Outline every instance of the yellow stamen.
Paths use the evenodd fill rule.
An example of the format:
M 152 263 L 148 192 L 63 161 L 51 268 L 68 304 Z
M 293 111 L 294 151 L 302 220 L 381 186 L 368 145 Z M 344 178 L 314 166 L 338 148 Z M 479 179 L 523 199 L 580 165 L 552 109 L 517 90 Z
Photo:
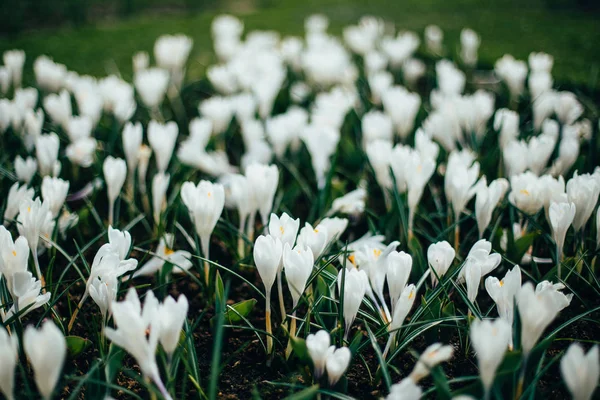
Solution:
M 175 252 L 174 250 L 170 248 L 166 248 L 165 251 L 165 255 L 169 256 L 170 255 L 174 253 Z
M 347 257 L 348 261 L 352 262 L 351 263 L 351 264 L 356 265 L 355 259 L 355 255 L 353 254 Z
M 382 251 L 379 249 L 374 249 L 373 252 L 374 256 L 377 258 L 381 255 Z
M 13 256 L 15 256 L 16 258 L 17 254 L 16 250 L 13 250 L 12 252 Z
M 504 280 L 501 280 L 499 283 L 500 288 L 501 287 L 504 286 Z
M 528 196 L 530 195 L 529 191 L 525 189 L 521 189 L 523 190 L 520 190 L 520 193 L 525 195 Z
M 284 227 L 283 226 L 279 226 L 281 227 L 279 228 L 282 235 L 284 234 Z

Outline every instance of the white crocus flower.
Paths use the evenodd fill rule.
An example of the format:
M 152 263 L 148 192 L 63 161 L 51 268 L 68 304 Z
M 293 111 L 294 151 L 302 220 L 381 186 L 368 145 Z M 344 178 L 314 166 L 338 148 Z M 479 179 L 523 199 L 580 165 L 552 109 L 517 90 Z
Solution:
M 25 331 L 23 337 L 23 344 L 25 353 L 30 361 L 33 369 L 35 381 L 38 389 L 44 399 L 50 399 L 55 388 L 60 378 L 61 373 L 67 353 L 67 344 L 62 332 L 53 322 L 46 320 L 38 330 L 32 326 L 28 326 Z
M 6 225 L 17 216 L 21 204 L 28 200 L 33 200 L 34 192 L 34 188 L 29 188 L 25 185 L 19 186 L 18 181 L 11 186 L 9 190 L 6 202 L 6 207 L 4 213 L 4 224 Z
M 519 96 L 523 93 L 525 80 L 528 72 L 526 62 L 519 60 L 515 60 L 513 56 L 506 54 L 495 63 L 494 72 L 507 84 L 513 101 L 517 100 Z
M 323 218 L 316 227 L 315 229 L 321 231 L 327 232 L 327 236 L 326 243 L 328 244 L 337 239 L 344 233 L 347 227 L 349 222 L 347 218 L 341 218 L 335 217 L 333 218 Z
M 305 144 L 310 154 L 312 166 L 316 176 L 318 189 L 323 190 L 326 184 L 326 178 L 331 166 L 330 158 L 336 151 L 340 138 L 340 132 L 331 126 L 319 125 L 313 123 L 305 127 L 301 134 L 301 138 Z
M 4 394 L 7 400 L 14 400 L 14 374 L 16 365 L 18 361 L 18 340 L 16 335 L 9 335 L 4 328 L 0 328 L 0 361 L 3 366 L 0 372 L 0 393 Z
M 568 229 L 573 222 L 576 212 L 576 207 L 574 203 L 560 203 L 552 202 L 549 209 L 549 215 L 552 231 L 552 235 L 556 245 L 558 258 L 557 260 L 558 266 L 558 276 L 560 279 L 561 260 L 562 262 L 564 243 Z
M 156 225 L 159 225 L 161 213 L 166 209 L 166 195 L 169 184 L 170 179 L 170 175 L 163 172 L 159 172 L 153 177 L 152 184 L 152 195 L 153 217 Z
M 396 304 L 406 286 L 412 270 L 413 259 L 410 255 L 402 251 L 401 252 L 393 251 L 387 256 L 387 269 L 386 274 L 390 295 L 390 300 L 392 307 L 392 315 L 394 312 Z
M 470 336 L 477 359 L 480 376 L 486 393 L 490 392 L 496 372 L 505 355 L 510 340 L 512 336 L 512 327 L 504 319 L 500 318 L 493 321 L 487 320 L 476 320 L 471 324 L 470 331 Z
M 41 193 L 44 201 L 49 203 L 49 208 L 52 214 L 53 218 L 57 218 L 63 205 L 64 205 L 68 192 L 70 184 L 66 181 L 59 178 L 52 178 L 46 175 L 43 179 L 41 187 Z
M 166 70 L 158 68 L 151 68 L 136 72 L 134 80 L 135 87 L 145 106 L 156 111 L 164 99 L 169 81 L 169 74 Z
M 203 180 L 196 186 L 191 182 L 185 182 L 181 188 L 181 196 L 182 200 L 189 212 L 197 233 L 200 239 L 203 256 L 208 260 L 210 259 L 209 255 L 210 239 L 211 236 L 224 208 L 225 198 L 224 189 L 223 185 Z M 205 261 L 205 279 L 208 284 L 209 277 L 209 264 Z
M 48 303 L 50 299 L 51 293 L 47 292 L 43 294 L 39 294 L 42 289 L 42 282 L 33 277 L 30 271 L 20 271 L 13 274 L 11 283 L 14 302 L 13 306 L 8 311 L 6 314 L 5 321 L 9 319 L 14 315 L 18 314 L 21 319 L 30 312 Z
M 80 139 L 75 142 L 68 145 L 66 149 L 66 154 L 69 159 L 72 163 L 81 166 L 79 167 L 87 168 L 91 166 L 94 160 L 94 155 L 97 145 L 97 141 L 93 138 L 89 137 Z
M 158 312 L 159 304 L 152 291 L 146 293 L 143 310 L 137 294 L 134 288 L 130 288 L 124 300 L 120 302 L 113 302 L 111 306 L 116 329 L 105 327 L 105 335 L 112 342 L 125 350 L 133 356 L 137 362 L 143 375 L 154 382 L 167 400 L 172 400 L 165 387 L 160 376 L 155 354 L 160 336 L 159 314 Z
M 401 140 L 405 140 L 414 128 L 414 121 L 421 104 L 421 99 L 418 94 L 409 92 L 404 88 L 400 86 L 394 86 L 385 91 L 382 96 L 382 101 L 385 111 L 391 118 L 394 125 L 395 131 Z
M 99 307 L 103 318 L 103 323 L 106 323 L 110 310 L 111 304 L 117 299 L 118 281 L 118 277 L 113 273 L 106 273 L 101 276 L 98 276 L 90 280 L 90 282 L 87 287 L 87 291 L 92 299 Z
M 434 286 L 438 283 L 438 278 L 442 278 L 446 273 L 450 267 L 456 255 L 455 251 L 449 243 L 445 241 L 441 241 L 430 245 L 427 252 L 428 266 L 436 272 L 431 274 L 432 285 Z
M 143 137 L 143 130 L 140 122 L 136 122 L 135 124 L 128 122 L 124 127 L 122 133 L 122 142 L 128 169 L 128 184 L 130 192 L 133 193 L 133 188 L 135 172 L 139 162 L 140 153 L 140 149 L 142 145 Z
M 43 176 L 49 175 L 53 176 L 56 175 L 57 164 L 60 169 L 60 164 L 58 161 L 58 153 L 60 145 L 58 136 L 54 133 L 40 135 L 36 140 L 36 156 L 40 175 Z
M 598 346 L 594 346 L 585 354 L 581 345 L 577 343 L 572 343 L 563 356 L 560 365 L 561 373 L 567 387 L 571 393 L 574 400 L 591 400 L 597 386 L 600 375 L 600 359 Z
M 151 120 L 148 126 L 148 141 L 154 153 L 158 170 L 164 173 L 167 169 L 173 153 L 179 132 L 177 124 L 173 121 L 168 122 L 164 124 Z
M 251 189 L 251 197 L 249 200 L 259 212 L 262 222 L 265 227 L 268 223 L 268 219 L 273 207 L 273 203 L 279 180 L 279 171 L 276 165 L 266 165 L 254 163 L 246 167 L 245 175 L 248 180 L 249 186 Z M 251 224 L 250 229 L 253 233 L 254 212 L 252 212 L 250 220 Z
M 499 280 L 495 277 L 488 277 L 485 281 L 486 290 L 496 305 L 500 317 L 507 321 L 510 327 L 512 326 L 514 318 L 514 305 L 516 296 L 521 287 L 522 280 L 520 267 L 517 265 L 512 269 L 507 272 L 502 280 Z M 512 336 L 509 341 L 509 348 L 512 349 L 513 343 Z
M 347 347 L 343 347 L 335 349 L 335 346 L 330 346 L 328 350 L 325 364 L 327 372 L 329 385 L 333 387 L 339 380 L 348 368 L 352 356 L 351 352 Z
M 15 172 L 19 181 L 29 184 L 35 173 L 37 169 L 37 163 L 35 159 L 36 158 L 28 157 L 25 159 L 19 156 L 17 156 L 14 161 L 14 166 Z
M 576 172 L 573 177 L 567 182 L 566 189 L 568 201 L 574 203 L 576 208 L 576 212 L 573 221 L 573 227 L 576 232 L 581 231 L 585 226 L 596 206 L 600 192 L 600 182 L 595 179 L 593 175 L 588 174 L 578 175 Z
M 366 292 L 369 283 L 367 273 L 363 270 L 358 270 L 352 267 L 345 270 L 345 281 L 343 284 L 344 269 L 340 270 L 337 280 L 338 284 L 338 289 L 341 298 L 343 295 L 343 313 L 345 321 L 345 325 L 344 340 L 346 340 L 353 322 L 357 314 Z M 343 287 L 343 294 L 342 291 L 342 285 Z
M 50 94 L 45 97 L 43 101 L 43 107 L 50 119 L 67 131 L 72 114 L 71 96 L 67 90 L 63 90 L 58 94 Z
M 174 250 L 174 235 L 170 234 L 165 234 L 160 240 L 154 256 L 147 262 L 141 266 L 139 270 L 135 272 L 134 277 L 145 275 L 151 275 L 161 270 L 166 262 L 172 263 L 173 267 L 172 273 L 184 273 L 192 267 L 191 256 L 190 252 L 183 250 Z
M 296 242 L 300 245 L 308 247 L 311 249 L 315 259 L 318 259 L 322 254 L 326 247 L 328 243 L 328 234 L 327 230 L 324 226 L 320 228 L 317 227 L 313 228 L 313 226 L 307 222 L 306 222 L 304 227 L 301 229 Z
M 426 348 L 424 352 L 420 356 L 413 370 L 409 376 L 412 381 L 416 383 L 420 380 L 428 376 L 432 368 L 443 362 L 449 361 L 452 357 L 453 353 L 453 348 L 448 345 L 443 345 L 440 343 L 434 343 Z
M 34 258 L 37 276 L 43 282 L 43 276 L 39 267 L 38 254 L 38 248 L 40 236 L 48 237 L 52 233 L 54 226 L 54 222 L 49 207 L 49 203 L 45 201 L 42 203 L 38 197 L 34 200 L 30 200 L 26 199 L 19 207 L 19 213 L 17 218 L 19 234 L 26 238 Z
M 178 345 L 181 335 L 181 331 L 186 320 L 189 306 L 188 301 L 185 295 L 180 294 L 176 302 L 173 297 L 168 296 L 158 308 L 157 323 L 154 328 L 158 328 L 160 332 L 159 336 L 159 340 L 170 361 L 174 352 Z
M 109 208 L 109 216 L 108 221 L 109 225 L 113 225 L 114 221 L 114 209 L 116 200 L 120 193 L 126 179 L 127 169 L 126 162 L 122 159 L 108 156 L 103 163 L 103 171 L 107 189 Z
M 471 67 L 475 67 L 477 63 L 478 55 L 478 50 L 481 42 L 478 34 L 474 31 L 470 29 L 466 28 L 461 31 L 460 40 L 461 46 L 460 55 L 462 60 L 467 66 Z
M 282 259 L 283 247 L 280 240 L 270 235 L 258 237 L 254 245 L 253 256 L 257 269 L 265 288 L 266 305 L 265 307 L 267 339 L 267 354 L 271 352 L 273 344 L 271 333 L 271 309 L 270 304 L 271 290 L 275 280 Z
M 327 351 L 330 347 L 331 339 L 329 333 L 325 330 L 319 330 L 317 333 L 308 335 L 306 339 L 306 345 L 309 355 L 313 361 L 314 371 L 313 375 L 316 379 L 320 378 L 324 371 L 327 357 Z
M 522 327 L 521 332 L 521 341 L 525 360 L 545 330 L 556 317 L 561 310 L 569 305 L 573 295 L 565 295 L 558 290 L 565 286 L 560 285 L 556 286 L 544 281 L 539 284 L 534 291 L 533 283 L 527 282 L 522 286 L 516 296 L 520 317 Z
M 477 224 L 480 238 L 482 238 L 484 232 L 490 224 L 494 210 L 503 199 L 509 187 L 509 184 L 507 180 L 503 178 L 499 178 L 491 182 L 488 187 L 485 177 L 481 179 L 482 184 L 478 186 L 476 193 L 475 206 L 475 212 L 477 220 Z
M 389 395 L 384 400 L 417 400 L 421 399 L 422 393 L 421 387 L 416 384 L 410 377 L 408 377 L 403 379 L 398 383 L 391 386 Z
M 528 215 L 533 215 L 543 208 L 544 201 L 542 181 L 534 174 L 530 172 L 526 172 L 519 175 L 515 175 L 510 177 L 511 190 L 508 196 L 509 201 L 522 212 Z

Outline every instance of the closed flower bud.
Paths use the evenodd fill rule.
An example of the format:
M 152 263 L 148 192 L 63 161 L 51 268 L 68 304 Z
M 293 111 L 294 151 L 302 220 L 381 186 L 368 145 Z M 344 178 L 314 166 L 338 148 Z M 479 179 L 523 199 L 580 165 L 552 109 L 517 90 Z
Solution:
M 369 283 L 367 273 L 363 270 L 360 271 L 354 268 L 350 268 L 345 270 L 345 280 L 344 285 L 342 282 L 344 274 L 342 269 L 338 274 L 338 288 L 341 298 L 343 295 L 343 313 L 345 321 L 345 331 L 344 336 L 347 337 L 365 295 Z M 342 291 L 342 285 L 343 287 L 343 294 Z
M 113 225 L 114 206 L 116 200 L 120 193 L 126 178 L 127 170 L 126 164 L 124 160 L 119 158 L 115 158 L 111 156 L 108 156 L 103 163 L 103 171 L 107 189 L 109 208 L 109 225 Z
M 165 95 L 169 81 L 169 74 L 166 70 L 158 68 L 150 68 L 148 69 L 137 72 L 134 79 L 135 87 L 145 106 L 152 109 L 158 108 L 161 104 Z
M 63 205 L 64 205 L 69 189 L 69 182 L 58 178 L 52 178 L 46 175 L 43 179 L 41 187 L 41 193 L 44 201 L 48 202 L 50 211 L 52 214 L 53 218 L 57 218 Z
M 326 368 L 328 376 L 328 381 L 330 386 L 334 386 L 339 380 L 345 372 L 349 365 L 352 356 L 351 351 L 346 347 L 342 347 L 335 350 L 335 346 L 330 346 L 327 352 L 326 364 Z
M 329 333 L 325 330 L 321 330 L 314 334 L 309 334 L 306 339 L 306 346 L 309 354 L 313 362 L 314 370 L 314 376 L 317 380 L 323 374 L 327 357 L 327 352 L 330 346 L 331 339 Z
M 58 137 L 54 132 L 49 134 L 41 135 L 36 139 L 36 156 L 40 174 L 42 176 L 50 175 L 53 176 L 56 169 L 56 164 L 60 165 L 58 161 L 58 153 L 60 145 Z
M 173 153 L 178 134 L 178 125 L 173 121 L 163 124 L 157 122 L 153 120 L 148 124 L 148 140 L 155 156 L 158 170 L 162 172 L 166 171 Z
M 3 367 L 0 373 L 0 392 L 3 393 L 7 400 L 14 400 L 14 375 L 15 369 L 18 359 L 18 341 L 16 335 L 10 336 L 9 335 L 4 328 L 0 328 L 0 361 Z
M 181 336 L 181 331 L 186 320 L 188 309 L 188 301 L 185 295 L 180 294 L 176 302 L 172 296 L 168 296 L 158 308 L 158 320 L 157 327 L 160 331 L 159 340 L 170 360 L 178 344 Z
M 513 269 L 508 271 L 502 280 L 499 280 L 495 277 L 488 277 L 485 281 L 485 288 L 489 295 L 495 303 L 500 317 L 504 319 L 511 327 L 514 319 L 514 309 L 515 297 L 521 287 L 522 280 L 520 267 L 517 264 Z M 512 349 L 513 342 L 511 336 L 509 343 L 510 348 Z
M 392 313 L 394 313 L 395 307 L 407 283 L 411 273 L 413 261 L 411 256 L 404 252 L 391 251 L 387 258 L 387 270 L 386 274 L 390 295 L 390 299 L 392 306 Z
M 455 257 L 455 251 L 449 243 L 444 241 L 429 245 L 427 253 L 428 265 L 435 271 L 431 273 L 432 284 L 435 286 L 439 278 L 442 278 L 446 273 L 450 267 Z
M 166 209 L 166 195 L 169 184 L 170 179 L 170 175 L 163 172 L 159 172 L 153 177 L 152 184 L 152 197 L 153 217 L 156 224 L 158 225 L 160 221 L 160 217 L 162 212 Z
M 440 343 L 434 343 L 425 349 L 425 350 L 421 355 L 409 377 L 416 383 L 423 378 L 429 375 L 431 369 L 439 364 L 451 360 L 453 353 L 453 348 L 448 345 L 443 345 Z
M 560 367 L 563 378 L 567 387 L 571 393 L 574 400 L 587 400 L 591 399 L 597 386 L 600 375 L 600 360 L 598 346 L 594 346 L 585 354 L 581 345 L 577 343 L 573 343 L 569 347 L 561 359 Z
M 23 342 L 24 350 L 33 368 L 35 381 L 38 389 L 43 398 L 50 399 L 60 377 L 66 356 L 67 348 L 66 341 L 60 329 L 50 321 L 46 321 L 38 331 L 32 326 L 28 326 L 23 335 Z
M 283 248 L 281 241 L 277 238 L 270 235 L 265 236 L 258 236 L 254 245 L 253 256 L 256 267 L 265 287 L 267 294 L 269 294 L 274 282 L 282 258 Z
M 496 371 L 503 359 L 512 334 L 512 328 L 505 320 L 500 318 L 493 321 L 487 320 L 476 320 L 471 324 L 470 331 L 470 337 L 478 362 L 479 372 L 484 388 L 486 392 L 490 390 L 493 383 Z
M 293 308 L 295 308 L 306 287 L 306 284 L 310 276 L 313 269 L 314 259 L 313 253 L 309 247 L 304 247 L 300 244 L 292 249 L 289 244 L 286 243 L 283 249 L 283 264 L 285 273 L 293 300 Z
M 19 156 L 17 156 L 14 161 L 15 172 L 19 181 L 29 184 L 35 173 L 37 169 L 37 163 L 35 159 L 31 157 L 24 159 Z

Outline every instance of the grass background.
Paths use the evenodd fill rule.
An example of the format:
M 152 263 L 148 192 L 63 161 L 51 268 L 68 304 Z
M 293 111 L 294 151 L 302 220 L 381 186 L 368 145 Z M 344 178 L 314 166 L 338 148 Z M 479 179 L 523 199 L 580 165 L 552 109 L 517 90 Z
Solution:
M 365 0 L 244 0 L 192 2 L 188 0 L 150 0 L 136 10 L 136 0 L 90 0 L 84 9 L 72 9 L 79 0 L 46 0 L 60 2 L 63 14 L 72 11 L 71 19 L 88 22 L 76 25 L 57 16 L 60 26 L 32 29 L 40 25 L 30 11 L 22 10 L 20 32 L 0 35 L 0 51 L 22 47 L 27 53 L 25 82 L 33 81 L 31 66 L 37 56 L 47 54 L 79 73 L 99 76 L 118 72 L 126 79 L 132 78 L 131 55 L 138 50 L 151 51 L 154 41 L 159 35 L 169 33 L 184 33 L 194 38 L 194 47 L 188 68 L 188 79 L 193 80 L 201 78 L 206 67 L 213 61 L 210 33 L 210 23 L 214 16 L 222 12 L 228 12 L 241 16 L 247 29 L 275 29 L 283 35 L 302 34 L 304 17 L 316 12 L 322 12 L 331 19 L 331 32 L 340 33 L 343 26 L 356 22 L 359 17 L 366 14 L 380 16 L 396 24 L 397 30 L 408 29 L 421 33 L 428 24 L 438 24 L 445 32 L 445 42 L 450 53 L 456 52 L 459 34 L 463 27 L 475 29 L 483 37 L 480 52 L 481 66 L 492 67 L 495 60 L 507 52 L 523 60 L 532 51 L 546 51 L 555 57 L 554 75 L 557 85 L 568 83 L 585 86 L 587 90 L 596 91 L 600 65 L 600 54 L 596 44 L 600 43 L 599 12 L 594 2 L 557 0 L 405 0 L 399 1 Z M 35 1 L 34 7 L 42 7 L 43 2 Z M 4 20 L 12 17 L 4 11 Z M 118 12 L 124 7 L 132 7 L 124 12 Z M 22 0 L 25 5 L 33 0 Z

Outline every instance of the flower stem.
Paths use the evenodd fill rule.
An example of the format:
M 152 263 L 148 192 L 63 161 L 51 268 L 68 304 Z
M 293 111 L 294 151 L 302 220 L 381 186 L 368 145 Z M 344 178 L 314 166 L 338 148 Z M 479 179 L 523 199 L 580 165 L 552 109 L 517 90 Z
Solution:
M 292 340 L 295 338 L 296 334 L 296 311 L 294 311 L 292 315 L 291 321 L 290 324 L 289 337 L 288 345 L 286 351 L 286 359 L 288 359 L 291 354 L 292 350 Z
M 454 246 L 456 254 L 458 254 L 459 250 L 460 240 L 460 230 L 459 219 L 457 216 L 456 223 L 454 233 Z
M 283 297 L 282 282 L 282 271 L 279 271 L 277 275 L 278 294 L 281 317 L 281 321 L 283 322 L 286 318 L 287 316 Z
M 45 283 L 45 279 L 41 272 L 38 255 L 37 248 L 36 249 L 32 249 L 33 259 L 34 257 L 34 263 L 36 271 L 38 278 L 41 282 L 42 289 L 42 293 L 46 293 Z
M 265 310 L 266 308 L 265 315 L 266 320 L 267 344 L 267 354 L 270 354 L 272 350 L 273 346 L 272 332 L 271 321 L 271 315 L 270 294 L 271 296 L 270 290 L 266 292 L 266 301 Z
M 69 322 L 67 332 L 70 333 L 70 331 L 71 331 L 78 314 L 83 305 L 88 296 L 87 287 L 86 290 L 80 301 L 77 306 L 77 307 L 73 313 L 71 318 Z

